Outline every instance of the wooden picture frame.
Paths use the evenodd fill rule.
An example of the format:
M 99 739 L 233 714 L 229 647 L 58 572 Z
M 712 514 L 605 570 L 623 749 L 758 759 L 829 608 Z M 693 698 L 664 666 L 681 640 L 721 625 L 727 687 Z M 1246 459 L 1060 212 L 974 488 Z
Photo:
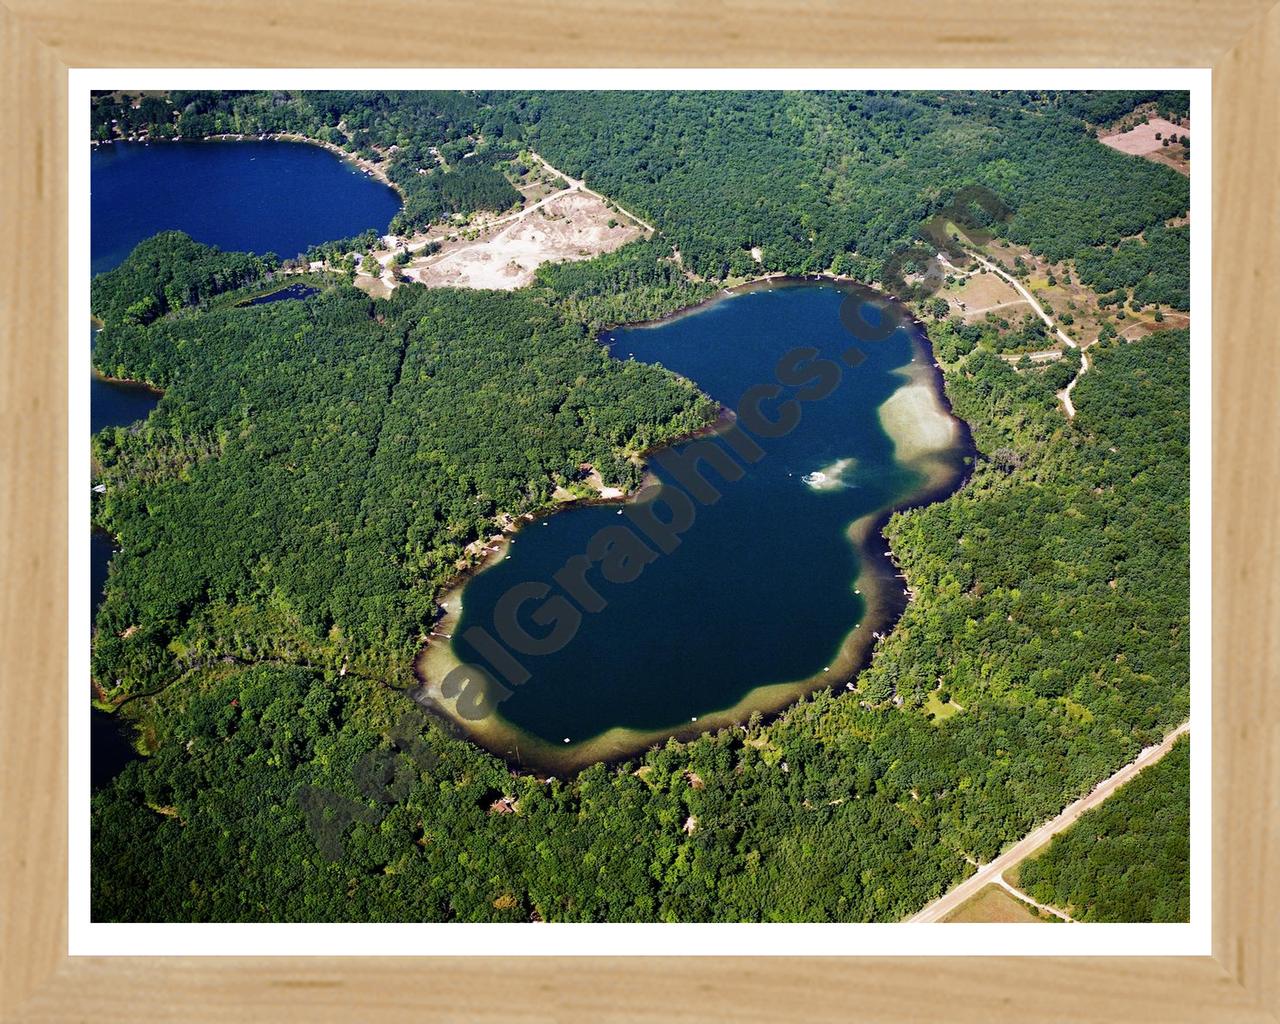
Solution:
M 15 261 L 0 281 L 0 647 L 6 703 L 0 722 L 0 1009 L 4 1020 L 392 1019 L 411 1014 L 458 1020 L 822 1019 L 1275 1021 L 1280 1018 L 1280 698 L 1273 689 L 1280 667 L 1274 628 L 1280 600 L 1280 534 L 1273 509 L 1280 472 L 1280 364 L 1264 349 L 1280 317 L 1280 296 L 1269 280 L 1280 262 L 1280 143 L 1271 125 L 1280 96 L 1280 9 L 1267 0 L 1228 0 L 1208 8 L 1180 0 L 1115 7 L 1092 0 L 1069 9 L 1038 4 L 908 4 L 889 13 L 873 4 L 690 6 L 664 0 L 636 9 L 563 2 L 517 9 L 494 3 L 349 5 L 326 0 L 261 5 L 238 0 L 198 7 L 160 0 L 110 6 L 75 0 L 6 0 L 0 11 L 0 77 L 3 81 L 3 222 Z M 1214 403 L 1213 956 L 1196 958 L 545 959 L 496 956 L 490 959 L 248 958 L 74 958 L 67 956 L 67 326 L 67 69 L 72 67 L 285 66 L 384 66 L 1181 66 L 1214 68 Z

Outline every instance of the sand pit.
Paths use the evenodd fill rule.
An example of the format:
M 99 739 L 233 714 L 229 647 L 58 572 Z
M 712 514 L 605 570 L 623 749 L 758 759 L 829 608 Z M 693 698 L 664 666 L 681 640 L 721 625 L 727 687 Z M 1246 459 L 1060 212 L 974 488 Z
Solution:
M 568 189 L 490 235 L 446 244 L 439 254 L 410 264 L 405 273 L 408 278 L 432 287 L 456 287 L 511 290 L 530 284 L 536 268 L 544 262 L 587 259 L 616 249 L 641 236 L 642 230 L 622 214 L 611 210 L 599 197 Z

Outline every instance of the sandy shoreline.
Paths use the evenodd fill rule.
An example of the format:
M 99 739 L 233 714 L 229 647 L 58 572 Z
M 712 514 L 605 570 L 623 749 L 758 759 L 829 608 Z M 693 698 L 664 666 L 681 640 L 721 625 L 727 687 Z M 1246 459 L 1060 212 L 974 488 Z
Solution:
M 528 733 L 505 720 L 497 709 L 477 722 L 459 716 L 455 701 L 441 693 L 439 682 L 460 663 L 449 641 L 463 613 L 463 590 L 472 576 L 504 559 L 523 528 L 559 508 L 521 518 L 485 558 L 452 581 L 439 598 L 444 614 L 433 628 L 434 635 L 413 661 L 418 684 L 413 699 L 443 718 L 460 733 L 506 761 L 513 769 L 538 774 L 575 772 L 597 762 L 616 763 L 636 756 L 653 744 L 671 738 L 684 742 L 704 733 L 740 724 L 755 711 L 772 718 L 804 696 L 819 689 L 846 690 L 871 661 L 877 642 L 892 630 L 911 598 L 882 532 L 893 513 L 930 504 L 955 492 L 967 477 L 966 459 L 974 452 L 967 426 L 955 417 L 942 389 L 942 373 L 934 367 L 932 350 L 922 324 L 909 316 L 915 359 L 897 372 L 907 380 L 880 408 L 881 422 L 895 445 L 899 460 L 923 474 L 922 486 L 904 499 L 850 522 L 845 535 L 858 552 L 861 569 L 854 584 L 867 603 L 861 620 L 848 631 L 829 667 L 803 679 L 754 687 L 732 706 L 709 710 L 681 727 L 647 730 L 616 727 L 582 741 L 560 745 Z M 783 281 L 798 285 L 814 279 L 771 276 L 751 281 L 643 326 L 655 325 L 704 308 L 727 297 Z M 713 423 L 691 434 L 658 447 L 666 448 L 698 435 L 718 432 L 733 423 L 733 413 L 725 408 Z M 578 500 L 560 505 L 627 503 L 636 498 L 630 494 L 615 498 Z

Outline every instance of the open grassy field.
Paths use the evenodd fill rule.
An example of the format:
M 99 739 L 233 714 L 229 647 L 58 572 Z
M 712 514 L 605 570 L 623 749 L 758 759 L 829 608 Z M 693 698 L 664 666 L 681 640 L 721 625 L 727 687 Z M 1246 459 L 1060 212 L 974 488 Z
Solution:
M 1030 310 L 1029 306 L 1013 287 L 994 273 L 981 273 L 961 278 L 941 291 L 939 295 L 948 300 L 953 314 L 962 316 L 967 322 L 979 320 L 989 311 L 1007 311 L 1005 315 L 1011 315 Z
M 992 884 L 985 887 L 943 919 L 943 923 L 1048 923 L 1032 908 L 1018 900 L 1001 887 Z
M 930 692 L 924 705 L 925 714 L 932 714 L 935 722 L 944 721 L 961 712 L 964 709 L 953 701 L 942 703 L 937 690 Z

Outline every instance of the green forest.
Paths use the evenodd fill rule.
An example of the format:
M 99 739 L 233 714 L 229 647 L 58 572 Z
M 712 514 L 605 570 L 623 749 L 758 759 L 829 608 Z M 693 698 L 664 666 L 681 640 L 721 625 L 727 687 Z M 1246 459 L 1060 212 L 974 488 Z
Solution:
M 915 239 L 920 225 L 966 188 L 985 187 L 1014 213 L 988 227 L 1056 262 L 1122 243 L 1187 212 L 1189 181 L 1177 171 L 1097 145 L 1090 123 L 1114 118 L 1142 103 L 1185 104 L 1186 93 L 947 92 L 875 90 L 859 92 L 582 91 L 433 93 L 429 92 L 174 92 L 163 98 L 98 96 L 92 106 L 92 132 L 100 140 L 149 131 L 152 137 L 196 138 L 228 133 L 293 132 L 340 146 L 382 165 L 406 201 L 392 231 L 408 231 L 456 213 L 505 209 L 520 198 L 501 171 L 523 148 L 532 148 L 558 167 L 654 223 L 688 268 L 709 279 L 756 272 L 750 249 L 760 247 L 762 269 L 798 274 L 830 271 L 879 282 L 887 257 Z M 1145 303 L 1186 291 L 1188 263 L 1170 252 Z M 1125 261 L 1125 275 L 1147 276 Z
M 547 93 L 505 101 L 516 108 L 531 145 L 557 166 L 662 227 L 689 266 L 704 276 L 718 277 L 751 269 L 750 247 L 760 246 L 764 269 L 809 274 L 837 267 L 864 280 L 879 280 L 884 259 L 915 236 L 918 225 L 966 187 L 985 186 L 1015 212 L 1009 221 L 991 227 L 1055 261 L 1134 235 L 1187 210 L 1188 180 L 1170 169 L 1098 147 L 1082 122 L 1039 95 L 874 92 L 808 93 Z
M 220 253 L 173 231 L 142 243 L 121 267 L 97 280 L 94 311 L 105 324 L 95 346 L 95 364 L 109 376 L 148 381 L 166 394 L 141 429 L 112 428 L 94 437 L 93 452 L 105 490 L 95 503 L 95 520 L 121 542 L 97 625 L 93 672 L 108 701 L 157 689 L 175 674 L 221 656 L 253 661 L 274 657 L 403 677 L 432 617 L 434 592 L 453 575 L 467 545 L 493 531 L 497 514 L 516 515 L 548 505 L 555 486 L 573 479 L 581 462 L 593 463 L 610 484 L 635 484 L 637 469 L 630 456 L 703 424 L 715 410 L 693 386 L 647 364 L 615 360 L 580 326 L 534 295 L 404 288 L 382 303 L 344 285 L 304 302 L 184 309 L 143 327 L 128 313 L 141 280 L 170 278 L 169 263 L 227 280 L 247 256 Z
M 609 482 L 635 483 L 639 453 L 709 421 L 717 409 L 695 386 L 655 367 L 612 359 L 594 339 L 599 327 L 654 317 L 707 298 L 719 285 L 685 275 L 670 253 L 713 278 L 738 271 L 749 242 L 786 270 L 858 258 L 870 278 L 895 243 L 966 184 L 998 182 L 1015 214 L 999 229 L 1077 261 L 1084 250 L 1115 253 L 1098 271 L 1135 289 L 1179 268 L 1156 230 L 1136 256 L 1113 247 L 1186 211 L 1186 179 L 1090 141 L 1081 118 L 1053 95 L 564 94 L 372 100 L 173 94 L 155 108 L 185 135 L 225 131 L 233 113 L 254 130 L 301 131 L 301 116 L 370 132 L 370 146 L 401 145 L 391 128 L 436 147 L 517 139 L 659 225 L 662 236 L 589 261 L 541 268 L 532 287 L 508 293 L 401 287 L 384 301 L 336 281 L 310 299 L 244 307 L 215 297 L 279 285 L 274 260 L 212 250 L 174 232 L 150 240 L 93 288 L 97 369 L 164 388 L 159 408 L 139 427 L 97 434 L 94 519 L 120 541 L 94 631 L 93 672 L 103 706 L 122 705 L 147 754 L 92 797 L 93 918 L 125 921 L 874 921 L 907 917 L 1185 719 L 1189 709 L 1189 332 L 1166 330 L 1129 345 L 1113 337 L 1094 346 L 1068 421 L 1055 396 L 1075 366 L 1015 367 L 1000 356 L 1002 327 L 928 324 L 952 406 L 971 427 L 978 454 L 969 481 L 948 499 L 893 516 L 885 532 L 916 596 L 852 692 L 819 691 L 781 713 L 557 780 L 520 772 L 455 735 L 408 699 L 411 657 L 467 547 L 506 517 L 546 507 L 554 486 L 591 461 Z M 1116 880 L 1096 887 L 1099 916 L 1127 899 Z M 924 705 L 940 690 L 964 712 L 936 721 Z M 128 103 L 102 96 L 94 109 L 110 122 Z
M 1102 805 L 1088 812 L 1066 831 L 1056 836 L 1045 852 L 1020 864 L 1019 881 L 1035 899 L 1066 909 L 1074 919 L 1087 922 L 1184 922 L 1190 918 L 1189 864 L 1190 860 L 1190 742 L 1182 737 L 1162 760 L 1147 768 Z

